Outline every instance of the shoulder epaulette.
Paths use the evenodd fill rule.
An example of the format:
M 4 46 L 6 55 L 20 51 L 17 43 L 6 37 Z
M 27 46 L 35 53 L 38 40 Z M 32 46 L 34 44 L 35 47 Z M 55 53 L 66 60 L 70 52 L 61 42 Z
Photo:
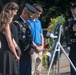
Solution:
M 14 23 L 20 23 L 18 21 L 14 21 Z
M 18 26 L 22 26 L 22 24 L 18 21 L 14 21 L 14 23 L 20 25 Z

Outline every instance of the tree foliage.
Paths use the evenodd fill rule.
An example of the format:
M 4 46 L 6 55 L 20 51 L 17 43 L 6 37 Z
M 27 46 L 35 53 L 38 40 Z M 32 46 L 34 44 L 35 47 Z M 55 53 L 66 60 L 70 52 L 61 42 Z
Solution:
M 44 28 L 48 27 L 50 19 L 51 18 L 56 17 L 62 14 L 67 18 L 70 18 L 71 17 L 70 8 L 70 2 L 76 2 L 76 0 L 12 0 L 15 2 L 19 5 L 20 8 L 18 14 L 19 16 L 21 12 L 23 7 L 24 7 L 24 6 L 26 2 L 31 4 L 36 3 L 40 3 L 42 6 L 44 11 L 43 12 L 40 18 L 42 22 L 42 27 Z M 4 5 L 8 2 L 13 1 L 11 0 L 1 0 L 0 3 L 0 11 L 1 11 Z

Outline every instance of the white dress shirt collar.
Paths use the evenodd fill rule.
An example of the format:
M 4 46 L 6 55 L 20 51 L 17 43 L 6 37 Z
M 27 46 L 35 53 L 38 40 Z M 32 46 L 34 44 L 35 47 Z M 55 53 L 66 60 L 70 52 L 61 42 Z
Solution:
M 25 24 L 26 22 L 22 17 L 21 15 L 20 17 L 23 21 Z

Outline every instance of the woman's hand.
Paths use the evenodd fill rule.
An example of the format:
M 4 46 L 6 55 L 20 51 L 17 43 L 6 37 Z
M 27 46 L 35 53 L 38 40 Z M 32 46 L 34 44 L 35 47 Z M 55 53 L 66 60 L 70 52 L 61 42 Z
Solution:
M 18 56 L 20 57 L 21 55 L 21 50 L 14 39 L 13 37 L 13 43 L 15 47 L 15 48 L 17 51 Z
M 17 52 L 17 53 L 20 58 L 21 54 L 21 49 L 19 48 L 18 47 Z
M 15 56 L 17 61 L 21 60 L 19 59 L 21 58 L 17 55 Z

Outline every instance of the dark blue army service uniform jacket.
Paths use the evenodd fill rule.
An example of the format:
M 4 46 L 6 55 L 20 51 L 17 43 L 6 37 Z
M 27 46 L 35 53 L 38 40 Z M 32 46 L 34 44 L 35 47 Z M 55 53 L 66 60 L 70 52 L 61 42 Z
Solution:
M 22 56 L 21 57 L 22 59 L 26 59 L 30 57 L 29 52 L 31 50 L 32 40 L 31 40 L 31 33 L 29 28 L 29 23 L 27 21 L 28 27 L 27 27 L 27 31 L 26 31 L 26 28 L 24 26 L 22 26 L 22 24 L 21 23 L 24 23 L 23 20 L 21 19 L 21 17 L 18 18 L 17 20 L 17 22 L 19 22 L 18 24 L 14 23 L 18 30 L 18 36 L 19 36 L 18 39 L 19 40 L 19 46 L 20 46 L 22 53 Z M 23 35 L 23 37 L 27 38 L 27 40 L 25 42 L 29 45 L 30 45 L 30 47 L 28 49 L 26 49 L 27 48 L 27 46 L 25 48 L 24 43 L 22 42 L 22 38 L 19 36 L 20 30 L 21 27 L 23 27 L 23 29 L 25 29 L 26 32 L 26 34 L 23 35 L 23 33 L 20 34 L 20 35 Z M 25 26 L 26 26 L 26 23 L 25 23 Z M 21 25 L 21 27 L 18 26 Z M 26 42 L 27 41 L 27 42 Z M 26 49 L 26 50 L 25 50 Z
M 67 46 L 70 46 L 70 50 L 69 57 L 72 59 L 76 58 L 76 20 L 72 20 L 66 24 L 66 29 L 67 29 L 65 34 L 66 34 L 65 38 L 66 36 L 66 39 Z

